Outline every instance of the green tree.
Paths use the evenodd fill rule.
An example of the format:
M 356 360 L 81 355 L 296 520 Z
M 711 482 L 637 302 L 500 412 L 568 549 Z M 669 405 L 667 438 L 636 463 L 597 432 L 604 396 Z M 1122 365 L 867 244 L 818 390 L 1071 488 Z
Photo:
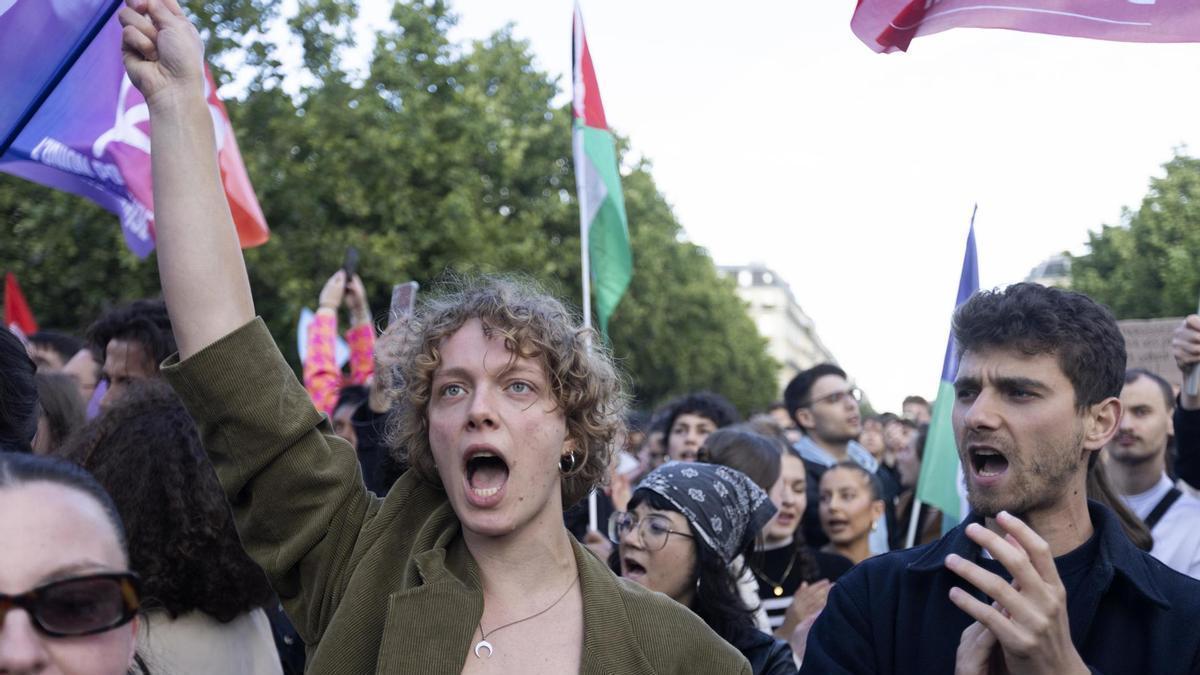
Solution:
M 1123 210 L 1121 226 L 1104 225 L 1099 233 L 1089 233 L 1088 254 L 1072 259 L 1072 287 L 1108 305 L 1120 319 L 1176 316 L 1194 312 L 1200 288 L 1200 159 L 1177 153 L 1164 166 L 1165 176 L 1152 178 L 1149 191 L 1137 211 Z
M 290 25 L 303 46 L 307 83 L 294 98 L 281 90 L 279 68 L 268 57 L 240 65 L 252 71 L 244 97 L 227 105 L 249 173 L 273 235 L 267 244 L 245 252 L 257 307 L 286 354 L 295 359 L 295 327 L 301 307 L 314 305 L 323 280 L 337 268 L 348 244 L 361 250 L 361 273 L 377 315 L 385 311 L 392 283 L 415 278 L 426 288 L 447 272 L 517 272 L 539 280 L 577 305 L 581 294 L 579 224 L 571 156 L 571 110 L 554 105 L 560 83 L 535 67 L 529 46 L 506 29 L 466 46 L 451 43 L 445 35 L 456 19 L 441 0 L 396 3 L 390 27 L 379 33 L 369 71 L 357 82 L 338 59 L 355 6 L 333 0 L 306 0 Z M 631 377 L 639 403 L 648 407 L 671 395 L 705 387 L 726 394 L 743 412 L 762 407 L 774 396 L 775 366 L 729 281 L 720 278 L 706 251 L 682 240 L 682 230 L 643 162 L 631 167 L 623 179 L 635 259 L 635 277 L 611 324 L 614 353 Z M 0 265 L 16 270 L 45 325 L 79 330 L 109 303 L 157 292 L 153 261 L 140 262 L 122 249 L 115 217 L 76 198 L 0 176 L 0 237 L 13 236 L 26 245 L 0 250 Z

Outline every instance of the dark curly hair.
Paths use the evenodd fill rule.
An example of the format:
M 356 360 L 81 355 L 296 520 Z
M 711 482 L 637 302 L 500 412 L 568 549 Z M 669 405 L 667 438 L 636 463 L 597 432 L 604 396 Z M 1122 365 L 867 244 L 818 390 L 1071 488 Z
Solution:
M 269 602 L 273 594 L 264 573 L 242 549 L 230 508 L 211 465 L 204 452 L 197 428 L 173 389 L 159 380 L 139 380 L 131 383 L 128 393 L 72 439 L 61 454 L 91 472 L 112 496 L 126 528 L 131 568 L 142 577 L 146 608 L 164 608 L 172 618 L 197 609 L 224 623 Z
M 400 457 L 429 482 L 441 486 L 430 446 L 427 414 L 433 378 L 441 362 L 440 345 L 471 319 L 478 319 L 490 330 L 503 337 L 510 352 L 539 362 L 544 367 L 553 397 L 565 419 L 569 438 L 575 442 L 576 468 L 562 478 L 563 507 L 575 504 L 606 479 L 614 441 L 622 430 L 627 401 L 622 380 L 607 349 L 593 329 L 583 327 L 561 302 L 545 293 L 533 282 L 512 277 L 451 277 L 437 292 L 427 297 L 411 319 L 393 325 L 376 346 L 385 381 L 395 398 L 389 436 Z
M 1059 366 L 1073 386 L 1077 411 L 1081 411 L 1110 397 L 1118 397 L 1123 387 L 1126 361 L 1125 343 L 1112 312 L 1084 294 L 1030 283 L 1016 283 L 1004 289 L 977 293 L 955 311 L 953 322 L 953 333 L 959 354 L 991 348 L 1012 348 L 1029 355 L 1052 354 L 1056 356 Z
M 709 391 L 700 391 L 687 394 L 675 401 L 668 417 L 665 429 L 666 434 L 670 434 L 676 419 L 682 414 L 692 414 L 711 420 L 718 429 L 740 422 L 740 417 L 736 409 L 727 399 L 720 395 Z
M 178 350 L 165 304 L 162 300 L 142 299 L 110 310 L 95 321 L 87 331 L 87 341 L 98 363 L 103 365 L 106 359 L 106 350 L 110 340 L 117 339 L 130 341 L 144 346 L 148 356 L 152 358 L 156 369 L 170 355 Z
M 31 442 L 37 429 L 38 409 L 38 398 L 34 375 L 37 369 L 20 340 L 5 327 L 0 326 L 0 450 L 8 451 L 31 452 Z
M 84 345 L 82 340 L 72 335 L 52 330 L 40 330 L 27 338 L 31 344 L 46 347 L 58 354 L 64 363 L 70 360 Z

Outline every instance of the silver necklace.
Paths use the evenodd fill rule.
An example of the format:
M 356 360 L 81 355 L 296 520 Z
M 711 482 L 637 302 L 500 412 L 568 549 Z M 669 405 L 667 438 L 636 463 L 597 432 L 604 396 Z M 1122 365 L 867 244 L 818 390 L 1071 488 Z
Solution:
M 486 658 L 490 658 L 494 652 L 494 647 L 486 638 L 488 636 L 513 625 L 535 618 L 547 612 L 561 602 L 579 580 L 579 576 L 577 574 L 571 584 L 555 601 L 545 608 L 534 614 L 503 625 L 488 632 L 483 631 L 480 618 L 479 628 L 481 639 L 474 645 L 474 653 L 477 658 L 485 658 L 481 651 L 486 649 Z

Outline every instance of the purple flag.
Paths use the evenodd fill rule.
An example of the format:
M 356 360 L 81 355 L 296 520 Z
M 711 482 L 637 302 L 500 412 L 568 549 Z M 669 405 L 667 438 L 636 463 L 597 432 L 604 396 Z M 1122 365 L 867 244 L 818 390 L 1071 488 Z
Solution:
M 0 0 L 0 91 L 5 92 L 0 101 L 0 153 L 7 149 L 16 130 L 36 108 L 90 41 L 100 27 L 114 12 L 121 0 Z
M 1200 42 L 1200 4 L 1192 0 L 859 0 L 851 22 L 852 31 L 876 52 L 905 51 L 913 38 L 957 27 L 1001 28 L 1021 31 L 1129 42 Z
M 127 246 L 141 258 L 154 249 L 153 198 L 150 153 L 149 112 L 144 98 L 126 75 L 121 56 L 121 27 L 113 10 L 120 0 L 0 0 L 0 86 L 13 86 L 27 94 L 23 102 L 5 94 L 0 114 L 21 126 L 0 159 L 0 171 L 87 198 L 119 216 Z M 206 72 L 206 96 L 213 121 L 222 179 L 243 247 L 264 243 L 270 235 L 244 167 L 224 106 L 217 97 L 211 74 Z M 83 5 L 93 8 L 90 14 L 98 24 L 90 27 L 84 19 Z M 76 45 L 73 57 L 66 46 L 49 55 L 58 44 Z M 57 10 L 59 5 L 73 8 L 65 19 Z M 63 35 L 81 35 L 77 40 L 63 40 Z

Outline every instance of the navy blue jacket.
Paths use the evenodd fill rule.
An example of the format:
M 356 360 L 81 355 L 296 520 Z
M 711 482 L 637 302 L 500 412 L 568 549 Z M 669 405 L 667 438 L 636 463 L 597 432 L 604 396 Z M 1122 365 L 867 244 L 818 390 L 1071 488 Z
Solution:
M 980 520 L 973 517 L 936 542 L 866 560 L 844 575 L 829 594 L 828 603 L 810 633 L 801 673 L 910 673 L 951 675 L 961 633 L 973 620 L 949 601 L 950 587 L 960 586 L 982 600 L 985 596 L 944 567 L 944 557 L 953 552 L 972 562 L 980 559 L 980 547 L 964 535 L 966 524 Z M 1200 672 L 1200 583 L 1163 565 L 1130 543 L 1111 510 L 1089 501 L 1091 520 L 1099 538 L 1097 555 L 1079 591 L 1067 599 L 1071 636 L 1078 652 L 1095 673 L 1165 675 Z

